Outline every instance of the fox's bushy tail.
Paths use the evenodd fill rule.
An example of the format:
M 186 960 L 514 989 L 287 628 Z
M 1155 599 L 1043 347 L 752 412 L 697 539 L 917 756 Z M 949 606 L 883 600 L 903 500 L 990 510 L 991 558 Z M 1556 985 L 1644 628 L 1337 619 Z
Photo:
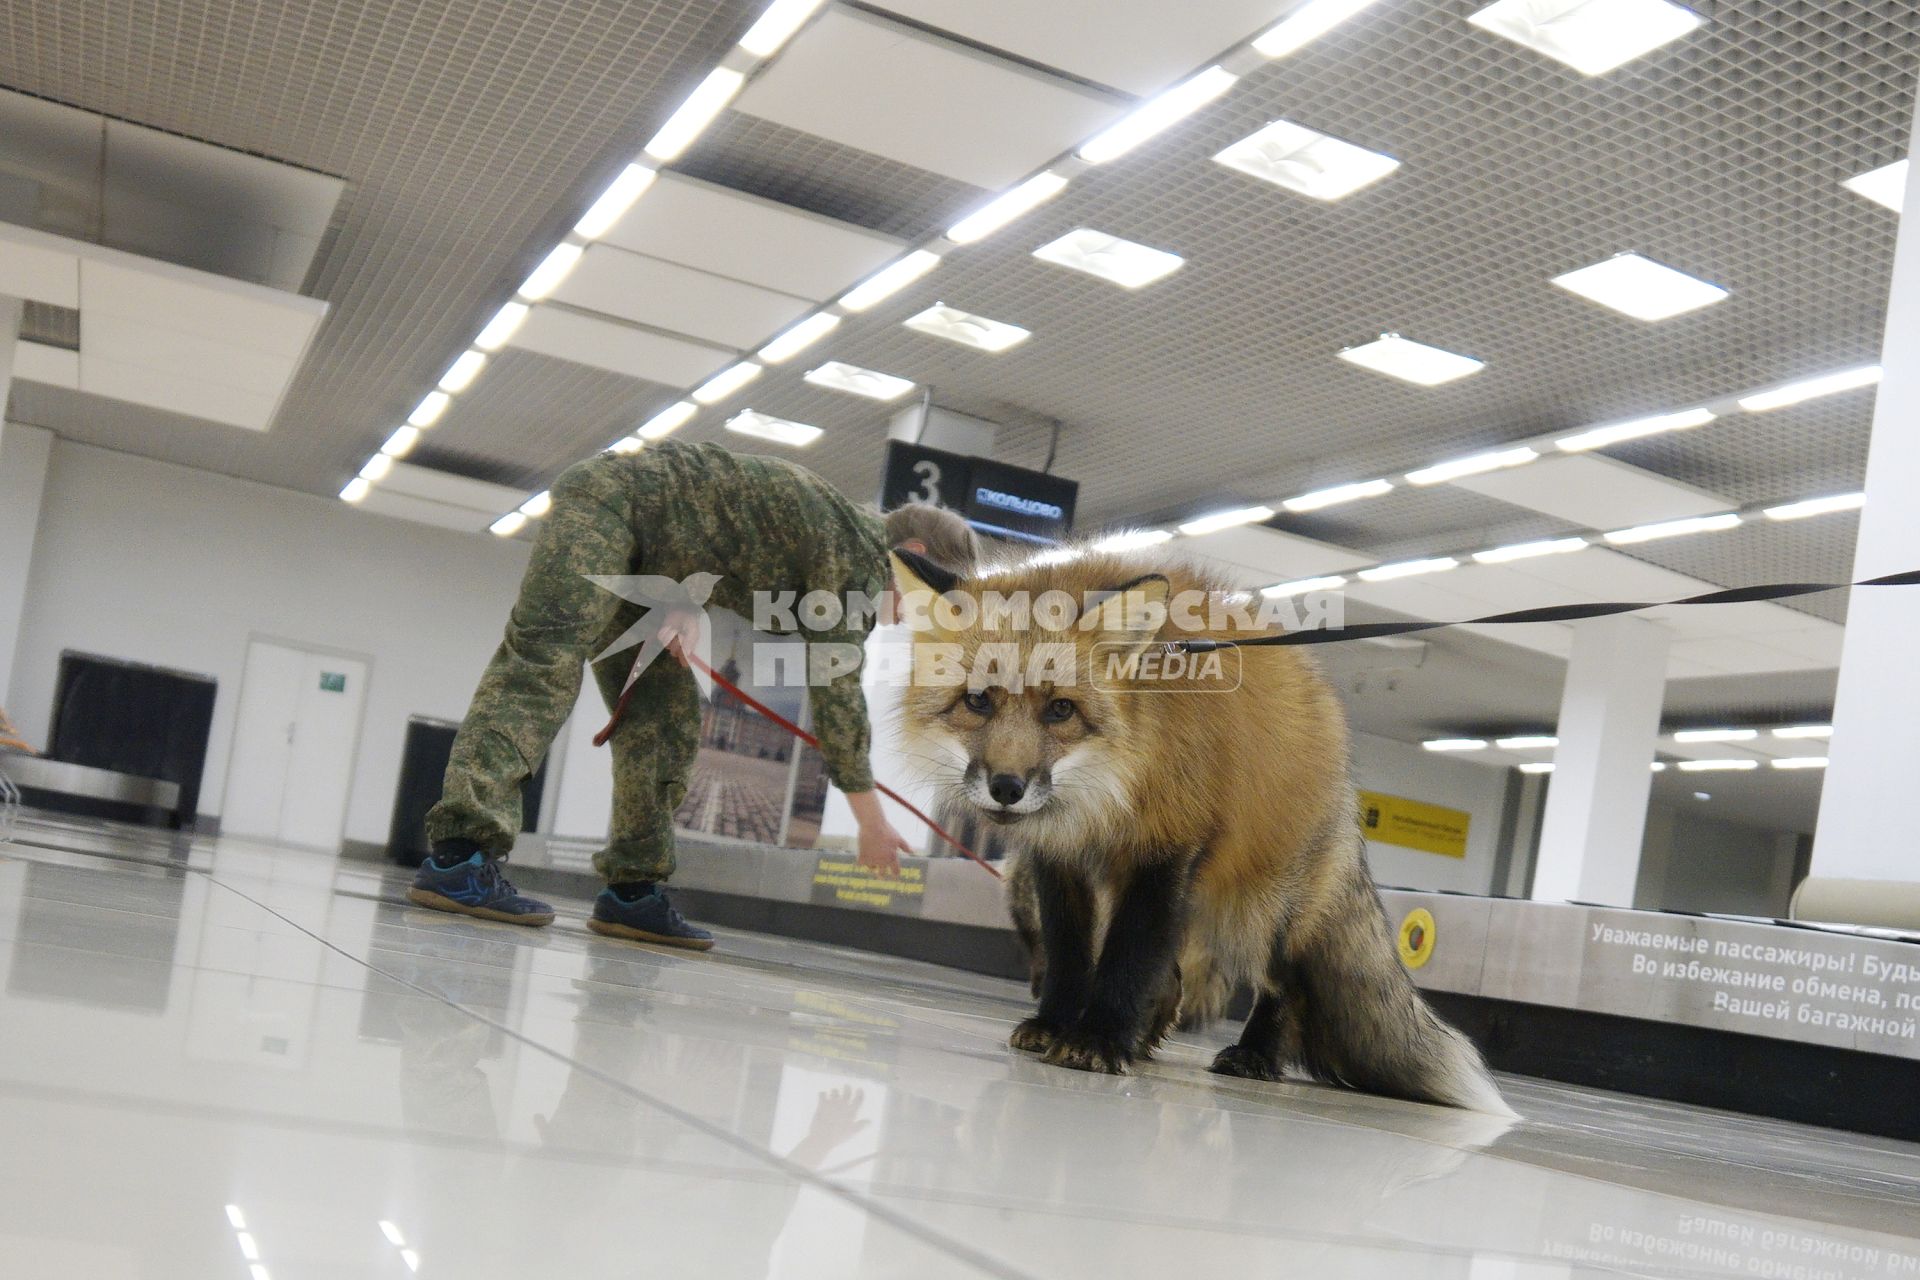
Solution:
M 1514 1115 L 1499 1093 L 1479 1052 L 1463 1034 L 1440 1019 L 1425 1003 L 1400 962 L 1388 920 L 1359 853 L 1357 832 L 1352 856 L 1344 859 L 1336 898 L 1284 947 L 1282 980 L 1298 1018 L 1300 1065 L 1316 1078 L 1370 1092 L 1509 1117 Z

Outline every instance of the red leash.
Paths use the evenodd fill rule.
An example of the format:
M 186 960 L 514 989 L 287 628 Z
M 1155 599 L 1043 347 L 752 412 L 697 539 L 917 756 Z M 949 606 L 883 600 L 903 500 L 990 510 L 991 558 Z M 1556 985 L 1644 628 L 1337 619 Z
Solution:
M 687 661 L 758 714 L 778 725 L 801 741 L 818 749 L 820 745 L 816 737 L 753 697 L 697 656 L 688 653 Z M 909 811 L 944 841 L 997 879 L 1003 878 L 997 869 L 953 836 L 909 800 L 883 783 L 875 782 L 876 789 Z M 608 723 L 593 739 L 594 746 L 603 746 L 623 717 L 635 686 L 630 684 L 620 697 Z

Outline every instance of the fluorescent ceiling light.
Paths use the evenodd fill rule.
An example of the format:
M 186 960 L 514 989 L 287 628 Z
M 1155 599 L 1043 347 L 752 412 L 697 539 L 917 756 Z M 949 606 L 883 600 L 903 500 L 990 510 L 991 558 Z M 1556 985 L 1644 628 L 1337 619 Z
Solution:
M 1664 432 L 1693 428 L 1715 420 L 1716 415 L 1704 407 L 1674 413 L 1650 416 L 1594 428 L 1556 441 L 1556 447 L 1565 452 L 1580 452 Z
M 1777 388 L 1740 399 L 1738 403 L 1741 409 L 1751 412 L 1764 412 L 1799 404 L 1808 400 L 1876 384 L 1881 381 L 1883 371 L 1879 365 L 1861 367 L 1790 383 Z
M 698 407 L 692 401 L 680 401 L 659 412 L 639 428 L 636 434 L 641 441 L 656 441 L 664 438 L 693 418 L 698 413 Z
M 1657 761 L 1651 762 L 1651 772 L 1662 772 L 1666 770 L 1668 766 L 1665 762 Z
M 411 452 L 421 435 L 419 428 L 409 425 L 403 425 L 394 431 L 382 447 L 380 452 L 394 458 L 403 458 Z
M 441 418 L 451 402 L 451 398 L 445 393 L 437 390 L 425 396 L 408 417 L 407 423 L 420 428 L 430 427 Z
M 1519 735 L 1519 736 L 1495 739 L 1495 746 L 1505 750 L 1526 750 L 1555 748 L 1558 744 L 1557 736 L 1550 735 Z
M 1555 285 L 1619 312 L 1644 321 L 1658 321 L 1702 308 L 1728 297 L 1728 290 L 1654 261 L 1636 253 L 1622 253 L 1610 259 L 1551 278 Z
M 1469 23 L 1538 51 L 1589 76 L 1602 74 L 1682 37 L 1702 24 L 1700 15 L 1666 0 L 1500 0 L 1469 16 Z
M 1787 757 L 1775 758 L 1770 762 L 1772 768 L 1793 770 L 1808 769 L 1826 769 L 1829 763 L 1828 757 L 1817 756 L 1813 757 Z
M 914 250 L 869 278 L 843 296 L 838 304 L 845 310 L 856 313 L 865 311 L 924 276 L 940 263 L 940 255 L 926 250 Z
M 1783 739 L 1829 739 L 1832 735 L 1833 729 L 1830 724 L 1806 724 L 1776 728 L 1771 731 L 1773 737 Z
M 975 315 L 941 304 L 937 304 L 903 321 L 905 326 L 920 332 L 990 353 L 1002 352 L 1026 340 L 1031 332 L 1024 328 Z
M 1289 55 L 1320 37 L 1348 18 L 1372 5 L 1377 0 L 1311 0 L 1253 41 L 1253 50 L 1268 58 L 1279 58 Z
M 502 307 L 487 324 L 476 338 L 474 345 L 481 350 L 492 352 L 506 344 L 525 321 L 531 308 L 521 302 L 509 302 Z
M 1583 538 L 1574 537 L 1570 538 L 1540 540 L 1506 546 L 1474 553 L 1472 558 L 1478 563 L 1493 564 L 1580 551 L 1590 544 Z
M 820 7 L 824 0 L 774 0 L 739 41 L 739 48 L 757 57 L 764 58 L 776 53 L 810 16 Z
M 1549 774 L 1553 772 L 1555 765 L 1551 762 L 1526 762 L 1517 766 L 1520 772 L 1528 774 Z
M 1290 512 L 1301 513 L 1356 500 L 1382 495 L 1392 490 L 1394 486 L 1383 478 L 1369 481 L 1344 484 L 1310 492 L 1283 501 L 1282 506 Z
M 1857 510 L 1864 506 L 1865 494 L 1861 492 L 1810 499 L 1765 509 L 1763 514 L 1769 519 L 1777 521 L 1793 520 L 1837 512 Z
M 508 537 L 520 531 L 527 524 L 527 517 L 517 510 L 503 515 L 489 526 L 489 531 L 500 537 Z
M 916 384 L 910 380 L 836 361 L 829 361 L 803 375 L 805 382 L 883 402 L 893 401 L 913 390 Z
M 377 483 L 386 477 L 393 467 L 394 460 L 389 454 L 377 453 L 370 457 L 360 470 L 359 477 L 371 483 Z
M 1432 558 L 1390 563 L 1359 571 L 1358 576 L 1364 581 L 1370 582 L 1391 580 L 1403 577 L 1414 576 L 1449 570 L 1458 566 L 1459 561 L 1451 557 Z
M 1107 535 L 1093 543 L 1093 549 L 1098 552 L 1113 553 L 1142 549 L 1169 541 L 1175 536 L 1171 531 L 1159 529 L 1137 529 L 1122 531 Z
M 1332 590 L 1346 585 L 1347 579 L 1339 575 L 1323 575 L 1277 584 L 1262 588 L 1261 595 L 1274 599 L 1286 598 L 1312 592 Z
M 1522 465 L 1538 459 L 1539 454 L 1531 448 L 1521 447 L 1482 453 L 1439 464 L 1408 473 L 1405 478 L 1411 484 L 1425 486 Z
M 519 511 L 530 518 L 537 519 L 545 516 L 551 509 L 552 504 L 550 491 L 541 491 L 529 499 L 519 507 Z
M 629 164 L 594 202 L 573 228 L 574 234 L 586 240 L 595 240 L 612 228 L 650 186 L 656 177 L 656 171 L 647 165 Z
M 1682 772 L 1746 771 L 1758 768 L 1759 761 L 1751 759 L 1716 758 L 1679 761 L 1677 767 Z
M 1037 175 L 998 196 L 948 229 L 947 238 L 957 244 L 970 244 L 982 239 L 1055 196 L 1068 185 L 1068 179 L 1051 170 Z
M 659 161 L 671 161 L 679 157 L 741 89 L 745 78 L 741 72 L 716 66 L 646 145 L 645 152 Z
M 1395 334 L 1384 334 L 1375 342 L 1343 350 L 1339 354 L 1342 359 L 1380 373 L 1422 386 L 1437 386 L 1469 375 L 1484 367 L 1483 361 L 1412 341 Z
M 793 447 L 809 446 L 823 435 L 823 430 L 817 426 L 781 419 L 747 408 L 737 413 L 725 422 L 726 429 L 745 435 Z
M 1217 64 L 1148 100 L 1118 122 L 1093 138 L 1079 149 L 1079 158 L 1089 164 L 1098 165 L 1119 158 L 1219 97 L 1237 82 L 1237 76 Z
M 363 477 L 356 476 L 339 492 L 340 499 L 351 504 L 357 504 L 371 491 L 371 483 Z
M 693 400 L 701 404 L 712 404 L 727 398 L 758 376 L 763 367 L 751 361 L 742 361 L 720 372 L 695 389 L 691 393 Z
M 645 446 L 645 442 L 639 435 L 631 435 L 616 441 L 608 448 L 611 452 L 623 456 L 641 452 Z
M 1759 732 L 1754 729 L 1728 729 L 1683 730 L 1672 735 L 1676 743 L 1706 743 L 1740 741 L 1748 741 L 1757 738 Z
M 1845 180 L 1842 186 L 1898 213 L 1903 211 L 1904 197 L 1908 178 L 1909 160 L 1903 159 Z
M 1487 740 L 1474 738 L 1427 739 L 1421 744 L 1426 750 L 1436 752 L 1463 752 L 1485 750 L 1488 745 Z
M 577 264 L 584 252 L 583 246 L 564 241 L 555 247 L 535 269 L 517 291 L 518 296 L 528 301 L 538 301 L 547 297 L 561 285 Z
M 1735 512 L 1674 520 L 1604 533 L 1607 542 L 1617 545 L 1632 544 L 1697 533 L 1724 530 L 1740 525 L 1743 519 Z
M 837 327 L 842 318 L 832 312 L 820 311 L 806 318 L 776 337 L 758 352 L 760 358 L 769 363 L 781 363 L 809 347 Z
M 1322 201 L 1336 201 L 1386 176 L 1400 166 L 1398 160 L 1281 119 L 1214 155 L 1215 161 L 1256 178 Z
M 1035 250 L 1035 258 L 1101 278 L 1129 289 L 1139 288 L 1163 278 L 1183 266 L 1184 260 L 1179 255 L 1121 239 L 1089 228 L 1079 228 Z
M 438 384 L 440 389 L 449 393 L 457 393 L 466 390 L 478 376 L 486 364 L 488 357 L 480 351 L 470 350 L 458 357 L 442 376 Z
M 1186 536 L 1201 536 L 1234 527 L 1266 520 L 1273 517 L 1274 511 L 1266 506 L 1251 506 L 1243 508 L 1220 511 L 1179 525 L 1179 531 Z

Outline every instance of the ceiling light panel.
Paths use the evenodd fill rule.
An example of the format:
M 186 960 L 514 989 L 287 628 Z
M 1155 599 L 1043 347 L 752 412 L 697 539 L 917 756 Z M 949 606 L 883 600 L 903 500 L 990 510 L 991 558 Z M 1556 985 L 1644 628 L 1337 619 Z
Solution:
M 1686 772 L 1747 771 L 1759 768 L 1759 761 L 1754 759 L 1724 758 L 1684 760 L 1678 762 L 1677 766 L 1680 771 Z
M 1116 124 L 1097 135 L 1079 149 L 1079 158 L 1092 165 L 1104 164 L 1123 156 L 1221 96 L 1237 82 L 1238 77 L 1216 64 L 1145 102 Z
M 1724 728 L 1720 729 L 1689 730 L 1675 732 L 1673 736 L 1675 742 L 1689 744 L 1743 741 L 1749 741 L 1758 737 L 1758 731 L 1750 728 L 1743 729 Z
M 1336 201 L 1382 178 L 1399 167 L 1400 161 L 1281 119 L 1214 155 L 1214 161 L 1259 179 L 1322 201 Z
M 1422 745 L 1424 749 L 1434 752 L 1467 752 L 1485 750 L 1489 744 L 1485 739 L 1470 738 L 1454 738 L 1452 739 L 1432 739 L 1423 741 Z
M 1585 549 L 1590 544 L 1583 538 L 1571 538 L 1540 540 L 1491 549 L 1473 554 L 1473 560 L 1483 564 L 1496 564 L 1548 556 L 1568 554 Z
M 728 430 L 752 437 L 792 447 L 805 447 L 815 442 L 824 434 L 820 427 L 777 418 L 748 408 L 727 419 L 725 425 Z
M 1048 171 L 1034 176 L 998 196 L 951 227 L 946 234 L 949 240 L 962 245 L 975 243 L 1012 222 L 1060 193 L 1068 184 L 1068 180 L 1057 172 Z
M 1704 20 L 1693 11 L 1665 0 L 1500 0 L 1468 16 L 1470 24 L 1537 51 L 1589 76 L 1601 75 L 1684 36 L 1699 27 Z
M 667 162 L 678 158 L 698 137 L 739 92 L 746 81 L 741 72 L 725 67 L 715 67 L 647 144 L 644 151 L 656 160 Z
M 1728 290 L 1634 253 L 1623 253 L 1602 262 L 1554 277 L 1553 284 L 1623 314 L 1645 321 L 1658 321 L 1690 312 L 1726 299 Z
M 1241 525 L 1258 523 L 1272 518 L 1275 513 L 1269 506 L 1251 506 L 1214 513 L 1179 525 L 1180 533 L 1189 536 L 1201 536 Z
M 655 441 L 666 437 L 692 419 L 698 412 L 698 407 L 693 401 L 680 401 L 659 412 L 639 428 L 635 435 L 642 441 Z
M 1582 452 L 1652 435 L 1697 427 L 1716 420 L 1716 414 L 1704 408 L 1696 408 L 1674 413 L 1650 416 L 1594 428 L 1556 441 L 1556 447 L 1565 452 Z
M 1357 575 L 1365 582 L 1379 582 L 1446 571 L 1457 567 L 1460 561 L 1451 557 L 1436 557 L 1387 564 L 1360 570 Z
M 471 385 L 487 363 L 487 356 L 483 352 L 470 350 L 459 356 L 442 376 L 438 384 L 440 390 L 450 393 L 459 393 Z
M 584 251 L 580 244 L 562 243 L 555 246 L 527 278 L 517 291 L 518 297 L 529 302 L 542 300 L 548 297 L 566 280 L 580 260 Z
M 601 237 L 625 216 L 639 198 L 656 179 L 656 171 L 650 167 L 629 164 L 610 184 L 575 225 L 573 233 L 589 241 Z
M 1475 373 L 1485 366 L 1483 361 L 1410 340 L 1395 334 L 1385 334 L 1374 342 L 1340 351 L 1340 358 L 1356 365 L 1421 386 L 1430 387 L 1441 385 Z
M 1792 770 L 1823 769 L 1828 767 L 1829 761 L 1827 757 L 1819 756 L 1815 757 L 1780 757 L 1769 761 L 1773 769 Z
M 1737 403 L 1742 410 L 1750 412 L 1766 412 L 1803 403 L 1810 400 L 1878 384 L 1882 378 L 1882 367 L 1873 364 L 1797 381 L 1740 399 Z
M 777 52 L 822 4 L 825 0 L 773 0 L 739 41 L 739 48 L 756 57 L 767 58 Z
M 1001 353 L 1027 340 L 1032 334 L 1025 328 L 975 315 L 941 304 L 937 304 L 903 321 L 904 326 L 925 334 L 989 353 Z
M 1309 0 L 1253 41 L 1252 48 L 1266 58 L 1279 58 L 1287 56 L 1313 42 L 1353 16 L 1375 4 L 1378 0 Z
M 451 398 L 445 392 L 435 391 L 425 396 L 406 419 L 409 425 L 422 428 L 431 427 L 442 417 L 451 402 Z
M 526 320 L 531 309 L 523 302 L 508 302 L 487 323 L 476 338 L 474 345 L 480 350 L 490 352 L 497 350 L 511 339 Z
M 1742 518 L 1736 512 L 1688 518 L 1645 525 L 1604 533 L 1607 542 L 1617 545 L 1628 545 L 1686 535 L 1730 529 L 1742 524 Z
M 1781 739 L 1830 739 L 1834 730 L 1830 724 L 1806 724 L 1775 728 L 1770 732 L 1773 737 Z
M 925 250 L 914 250 L 876 273 L 846 293 L 839 301 L 839 306 L 848 312 L 859 313 L 868 310 L 932 271 L 942 261 L 938 254 Z
M 831 312 L 818 312 L 785 331 L 758 351 L 758 357 L 768 363 L 779 364 L 793 357 L 822 339 L 840 324 L 841 317 Z
M 1103 279 L 1128 289 L 1137 289 L 1164 278 L 1184 265 L 1184 259 L 1176 254 L 1132 242 L 1088 228 L 1078 228 L 1034 250 L 1035 258 Z
M 1408 473 L 1405 478 L 1407 482 L 1417 486 L 1426 486 L 1523 465 L 1538 460 L 1539 454 L 1531 448 L 1519 447 L 1510 449 L 1481 453 Z
M 1383 478 L 1328 487 L 1284 500 L 1282 506 L 1289 512 L 1302 513 L 1386 494 L 1395 487 Z
M 698 404 L 709 405 L 724 400 L 758 377 L 762 371 L 762 366 L 750 361 L 742 361 L 724 370 L 693 390 L 692 397 Z
M 1126 530 L 1108 535 L 1096 541 L 1093 545 L 1094 550 L 1107 553 L 1115 553 L 1142 549 L 1167 542 L 1175 536 L 1171 531 L 1158 529 Z
M 1766 508 L 1763 513 L 1768 519 L 1776 521 L 1789 521 L 1838 512 L 1859 510 L 1864 506 L 1866 494 L 1857 492 L 1812 499 Z
M 1909 160 L 1903 159 L 1867 172 L 1846 180 L 1843 184 L 1847 189 L 1898 213 L 1903 212 L 1904 198 L 1908 178 Z
M 805 373 L 804 380 L 812 384 L 883 402 L 890 402 L 898 399 L 914 389 L 916 384 L 910 380 L 836 361 L 830 361 Z
M 1340 575 L 1321 575 L 1272 585 L 1261 589 L 1261 595 L 1274 599 L 1287 598 L 1307 593 L 1334 590 L 1346 585 L 1347 579 Z
M 1521 735 L 1496 739 L 1494 744 L 1499 748 L 1505 750 L 1527 750 L 1550 749 L 1558 746 L 1558 738 L 1552 735 Z

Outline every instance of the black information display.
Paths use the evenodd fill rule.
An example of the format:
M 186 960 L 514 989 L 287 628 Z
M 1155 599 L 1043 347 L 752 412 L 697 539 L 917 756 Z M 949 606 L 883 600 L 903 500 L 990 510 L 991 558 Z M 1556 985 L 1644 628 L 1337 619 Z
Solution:
M 907 502 L 929 502 L 957 511 L 982 532 L 1033 541 L 1057 541 L 1070 535 L 1078 482 L 1039 472 L 896 440 L 889 443 L 881 497 L 881 506 L 888 510 Z

